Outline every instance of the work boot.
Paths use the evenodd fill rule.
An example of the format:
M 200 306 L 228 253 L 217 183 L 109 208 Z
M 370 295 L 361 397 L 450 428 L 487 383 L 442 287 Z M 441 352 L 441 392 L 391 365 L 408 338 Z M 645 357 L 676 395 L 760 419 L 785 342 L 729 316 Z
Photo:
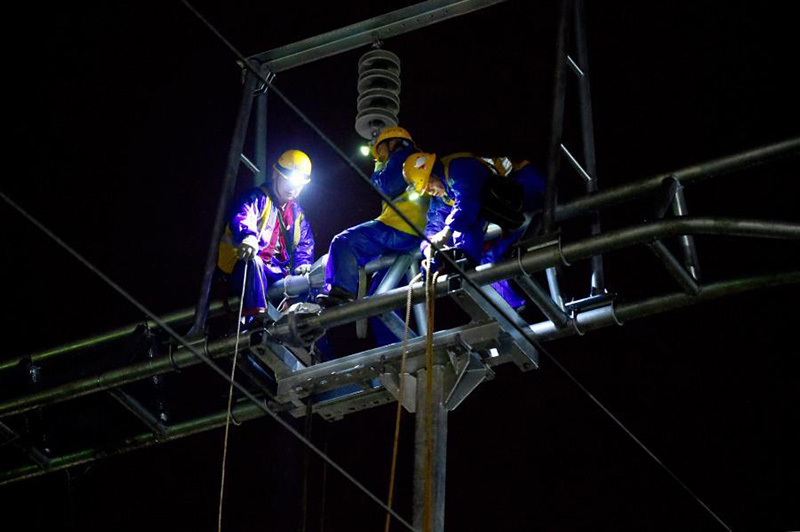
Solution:
M 317 304 L 324 308 L 328 308 L 352 301 L 356 299 L 356 295 L 338 286 L 334 285 L 328 293 L 322 293 L 316 296 Z

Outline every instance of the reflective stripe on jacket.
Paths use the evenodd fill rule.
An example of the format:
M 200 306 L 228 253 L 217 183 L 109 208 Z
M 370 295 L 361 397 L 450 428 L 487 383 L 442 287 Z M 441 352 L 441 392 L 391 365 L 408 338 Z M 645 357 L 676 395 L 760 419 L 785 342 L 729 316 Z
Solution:
M 231 273 L 238 259 L 237 247 L 247 235 L 257 237 L 259 254 L 268 247 L 277 228 L 279 211 L 272 200 L 266 188 L 258 187 L 247 191 L 236 203 L 219 245 L 217 266 L 225 273 Z M 290 236 L 292 243 L 284 259 L 272 256 L 262 256 L 266 263 L 272 263 L 287 274 L 292 257 L 294 266 L 313 263 L 314 249 L 314 241 L 312 232 L 301 208 L 295 201 L 286 206 L 292 209 L 293 221 Z

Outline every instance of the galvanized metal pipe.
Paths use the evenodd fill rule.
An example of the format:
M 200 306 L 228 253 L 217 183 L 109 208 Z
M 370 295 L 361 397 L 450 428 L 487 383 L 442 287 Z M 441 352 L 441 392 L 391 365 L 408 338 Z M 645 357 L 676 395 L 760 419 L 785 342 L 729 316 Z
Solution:
M 557 198 L 557 191 L 556 178 L 560 164 L 560 147 L 563 129 L 564 106 L 566 86 L 566 53 L 569 31 L 569 16 L 572 0 L 561 0 L 561 6 L 557 33 L 553 99 L 551 123 L 550 150 L 549 154 L 547 179 L 545 191 L 543 215 L 543 232 L 548 233 L 552 231 L 555 225 L 555 214 Z
M 0 404 L 0 417 L 18 414 L 43 406 L 87 395 L 137 381 L 177 369 L 199 364 L 203 362 L 187 349 L 178 349 L 174 353 L 127 366 L 107 371 L 98 375 L 81 379 L 53 388 L 13 399 Z M 219 358 L 232 353 L 237 339 L 232 337 L 209 344 L 206 348 L 209 358 Z M 239 341 L 239 349 L 247 349 L 250 344 L 250 335 L 243 335 Z
M 562 327 L 568 323 L 569 318 L 561 308 L 556 304 L 539 284 L 529 276 L 522 275 L 515 278 L 515 280 L 522 290 L 545 316 L 559 327 Z
M 580 112 L 584 163 L 587 173 L 593 178 L 585 183 L 587 194 L 594 194 L 598 189 L 598 179 L 595 154 L 594 132 L 589 67 L 589 60 L 584 13 L 584 0 L 575 0 L 574 17 L 577 58 L 584 75 L 578 78 L 579 88 L 578 92 Z M 591 295 L 602 294 L 605 290 L 603 260 L 601 255 L 597 255 L 591 258 Z M 594 211 L 589 214 L 590 218 L 590 235 L 596 235 L 601 233 L 600 215 L 598 211 Z
M 91 462 L 103 458 L 116 455 L 178 439 L 225 426 L 227 415 L 227 409 L 213 414 L 190 420 L 167 427 L 162 437 L 151 432 L 144 433 L 128 438 L 113 446 L 86 449 L 73 453 L 51 458 L 45 467 L 30 465 L 0 473 L 0 485 L 9 484 L 13 482 L 43 475 L 48 473 Z M 260 407 L 247 401 L 233 408 L 232 414 L 239 423 L 265 416 Z
M 643 244 L 667 237 L 685 234 L 699 234 L 800 240 L 800 224 L 752 220 L 738 220 L 722 218 L 703 218 L 683 217 L 675 219 L 662 220 L 613 231 L 561 246 L 551 246 L 531 251 L 520 258 L 489 265 L 483 265 L 466 273 L 479 285 L 485 285 L 520 275 L 520 267 L 531 274 L 555 266 L 565 261 L 569 263 L 589 258 L 593 255 L 626 247 Z M 308 318 L 308 326 L 325 329 L 399 308 L 406 303 L 406 287 L 392 290 L 384 294 L 331 308 L 319 315 Z M 412 289 L 412 303 L 418 303 L 426 299 L 423 283 L 416 283 Z M 437 296 L 447 295 L 450 275 L 441 277 L 436 287 Z M 268 331 L 279 337 L 289 336 L 288 326 L 282 324 L 270 327 Z
M 31 445 L 19 434 L 6 424 L 0 422 L 0 432 L 6 439 L 3 444 L 11 444 L 32 461 L 40 468 L 46 468 L 50 461 L 50 457 L 43 453 L 37 448 Z
M 695 280 L 686 270 L 663 243 L 659 241 L 655 241 L 646 245 L 653 252 L 655 256 L 661 260 L 667 270 L 678 283 L 685 292 L 692 295 L 696 295 L 699 291 L 699 287 Z
M 105 343 L 120 339 L 131 334 L 141 324 L 153 329 L 158 326 L 154 321 L 147 319 L 118 328 L 106 333 L 90 337 L 30 355 L 20 356 L 0 361 L 0 372 L 17 366 L 21 361 L 29 359 L 34 363 L 69 354 L 74 354 L 81 350 L 97 347 Z M 173 327 L 184 323 L 188 323 L 194 315 L 194 309 L 190 308 L 163 316 L 162 321 Z M 211 304 L 209 312 L 212 316 L 222 313 L 224 306 L 222 302 L 216 301 Z M 238 304 L 238 297 L 232 299 L 233 304 Z
M 555 245 L 525 254 L 519 261 L 514 259 L 471 271 L 470 275 L 475 282 L 482 285 L 517 276 L 520 266 L 527 272 L 539 271 L 565 260 L 572 262 L 590 257 L 595 254 L 632 245 L 638 245 L 660 238 L 685 234 L 711 234 L 800 240 L 800 224 L 756 221 L 683 217 L 676 219 L 664 220 L 608 233 L 563 246 L 560 253 Z M 0 417 L 21 413 L 42 406 L 108 389 L 180 368 L 201 363 L 190 351 L 181 348 L 170 357 L 162 357 L 106 372 L 98 376 L 82 379 L 58 387 L 15 399 L 0 405 Z M 401 307 L 406 303 L 406 287 L 394 289 L 384 294 L 332 308 L 319 315 L 308 318 L 308 325 L 323 329 L 382 313 Z M 212 357 L 220 357 L 232 352 L 236 338 L 230 338 L 208 345 L 208 354 Z M 425 296 L 423 283 L 417 283 L 412 289 L 412 302 L 424 301 Z M 269 331 L 276 336 L 288 335 L 287 324 L 270 326 Z M 436 286 L 438 296 L 448 293 L 448 279 L 445 275 Z M 250 338 L 248 334 L 239 341 L 242 349 L 249 347 Z
M 679 237 L 684 259 L 684 265 L 694 279 L 700 281 L 699 261 L 694 240 L 691 235 L 682 235 Z M 673 213 L 677 216 L 688 216 L 688 210 L 682 185 L 679 185 L 675 192 L 675 197 L 672 205 Z
M 662 174 L 624 185 L 604 190 L 591 195 L 582 197 L 556 207 L 555 214 L 556 221 L 562 221 L 587 214 L 594 210 L 620 204 L 651 195 L 659 190 L 665 179 L 674 178 L 684 184 L 696 182 L 778 159 L 784 157 L 800 154 L 800 136 L 788 140 L 688 167 L 675 172 Z
M 425 383 L 427 370 L 423 368 L 417 371 L 416 378 L 415 448 L 414 463 L 413 524 L 415 529 L 436 532 L 444 532 L 446 469 L 447 422 L 447 410 L 445 406 L 444 383 L 444 374 L 445 370 L 443 365 L 433 365 L 431 400 L 431 430 L 430 481 L 431 497 L 430 513 L 427 524 L 425 518 L 425 488 L 428 472 L 426 467 L 428 442 L 427 433 L 428 414 L 426 410 L 427 392 Z
M 236 180 L 243 148 L 257 80 L 255 75 L 247 70 L 233 135 L 228 155 L 226 170 L 218 200 L 217 209 L 211 234 L 205 262 L 198 300 L 195 310 L 194 324 L 189 336 L 196 337 L 203 336 L 208 309 L 210 289 L 217 262 L 218 245 L 226 222 L 225 217 L 235 189 Z
M 409 253 L 404 255 L 399 255 L 393 264 L 389 269 L 374 292 L 374 295 L 382 294 L 393 288 L 397 287 L 402 278 L 407 272 L 412 261 L 412 257 Z
M 755 290 L 800 283 L 800 271 L 780 274 L 738 279 L 704 286 L 696 297 L 680 293 L 655 297 L 639 302 L 600 308 L 577 314 L 577 327 L 556 328 L 550 320 L 529 326 L 532 333 L 541 341 L 550 341 L 641 318 L 728 296 Z M 102 458 L 150 446 L 224 426 L 226 414 L 225 411 L 184 422 L 166 428 L 164 437 L 160 439 L 152 433 L 145 433 L 125 440 L 119 444 L 98 449 L 88 449 L 67 455 L 40 461 L 46 468 L 30 465 L 0 473 L 0 485 L 6 484 L 93 461 Z M 330 374 L 344 375 L 354 359 L 358 359 L 360 364 L 371 364 L 361 353 L 299 371 L 295 377 L 313 389 L 315 379 L 329 378 Z M 257 406 L 247 402 L 233 409 L 234 418 L 241 422 L 264 416 L 264 412 Z M 394 361 L 400 357 L 400 347 L 386 346 L 396 352 L 390 353 L 375 349 L 374 363 Z M 329 366 L 330 371 L 317 375 L 320 369 Z M 450 331 L 440 331 L 437 335 L 450 335 Z M 490 325 L 476 325 L 482 330 Z M 477 335 L 483 337 L 489 333 L 482 332 Z M 317 376 L 303 376 L 307 373 Z
M 148 410 L 136 399 L 118 388 L 114 388 L 107 391 L 115 399 L 127 410 L 135 416 L 153 432 L 163 438 L 165 430 L 165 426 Z

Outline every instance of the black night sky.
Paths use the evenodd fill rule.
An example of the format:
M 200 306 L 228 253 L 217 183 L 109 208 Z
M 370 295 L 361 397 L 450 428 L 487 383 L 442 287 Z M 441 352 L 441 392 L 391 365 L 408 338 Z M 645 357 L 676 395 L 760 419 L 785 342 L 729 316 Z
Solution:
M 16 38 L 6 37 L 5 62 L 8 150 L 1 190 L 150 308 L 163 314 L 195 304 L 241 89 L 236 57 L 179 1 L 153 3 L 28 5 L 5 17 Z M 800 529 L 800 351 L 797 346 L 798 289 L 796 285 L 731 297 L 548 344 L 551 353 L 734 530 L 783 531 Z M 603 189 L 791 138 L 800 134 L 797 27 L 792 8 L 764 2 L 586 2 L 599 184 Z M 512 364 L 498 368 L 496 378 L 478 388 L 449 418 L 446 523 L 448 531 L 723 530 L 718 523 L 553 365 L 545 359 L 540 370 L 521 374 Z M 511 1 L 386 41 L 402 62 L 401 122 L 425 151 L 523 155 L 545 169 L 550 129 L 557 2 Z M 0 518 L 14 530 L 215 530 L 223 431 L 212 432 L 0 487 Z M 0 216 L 3 256 L 3 359 L 31 353 L 141 320 L 139 312 L 2 202 Z M 228 531 L 294 531 L 303 448 L 272 420 L 261 419 L 234 428 L 230 442 L 224 529 Z M 284 104 L 272 96 L 268 113 L 269 160 L 289 148 L 305 149 L 314 163 L 314 181 L 299 198 L 315 231 L 318 258 L 337 232 L 376 216 L 380 202 L 367 185 Z M 395 10 L 414 2 L 198 2 L 192 4 L 247 56 Z M 799 221 L 800 173 L 796 157 L 687 187 L 687 202 L 692 215 Z M 280 74 L 275 84 L 347 153 L 357 158 L 360 139 L 354 131 L 358 49 Z M 382 498 L 386 494 L 394 417 L 394 406 L 365 411 L 331 424 L 315 419 L 313 440 Z M 797 242 L 700 237 L 696 240 L 704 276 L 709 282 L 799 269 Z M 310 531 L 380 530 L 384 511 L 334 472 L 329 470 L 322 514 L 321 464 L 312 462 Z M 607 286 L 623 302 L 678 290 L 656 259 L 643 248 L 609 254 L 606 260 Z M 410 520 L 413 417 L 405 416 L 396 509 Z M 565 271 L 567 298 L 584 298 L 588 285 L 585 263 Z M 605 227 L 621 227 L 642 221 L 648 214 L 638 205 L 609 211 Z M 208 375 L 183 393 L 226 400 L 227 386 Z M 577 101 L 573 82 L 567 96 L 565 142 L 576 147 Z M 581 181 L 564 163 L 562 199 L 572 198 Z M 90 422 L 64 430 L 90 431 Z M 3 443 L 0 455 L 17 452 Z

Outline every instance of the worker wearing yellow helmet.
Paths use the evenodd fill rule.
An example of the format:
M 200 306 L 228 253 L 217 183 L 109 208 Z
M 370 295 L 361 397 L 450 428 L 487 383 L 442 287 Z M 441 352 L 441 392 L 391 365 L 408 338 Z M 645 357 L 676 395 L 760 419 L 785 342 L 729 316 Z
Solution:
M 227 275 L 235 294 L 242 290 L 244 261 L 250 261 L 246 279 L 243 316 L 248 318 L 265 313 L 268 307 L 267 290 L 269 285 L 289 274 L 302 275 L 309 272 L 314 256 L 314 238 L 303 210 L 296 201 L 303 188 L 311 181 L 311 161 L 307 154 L 299 150 L 293 149 L 284 152 L 273 165 L 268 183 L 246 191 L 232 204 L 229 221 L 219 246 L 218 268 Z
M 358 267 L 387 253 L 406 253 L 417 249 L 420 241 L 418 233 L 384 202 L 380 215 L 375 219 L 350 228 L 336 235 L 331 243 L 326 268 L 326 292 L 316 298 L 320 304 L 327 307 L 354 299 L 358 289 Z M 376 163 L 371 179 L 372 183 L 391 199 L 397 208 L 420 230 L 424 227 L 427 208 L 427 198 L 421 198 L 409 190 L 402 174 L 403 164 L 406 158 L 417 149 L 409 132 L 401 127 L 393 126 L 382 129 L 376 137 L 371 150 Z
M 466 153 L 458 153 L 438 159 L 436 154 L 419 152 L 409 156 L 404 163 L 404 176 L 410 187 L 419 193 L 431 196 L 425 232 L 431 244 L 425 241 L 421 242 L 421 251 L 428 257 L 434 256 L 432 246 L 459 248 L 475 264 L 491 262 L 506 254 L 511 245 L 520 235 L 515 230 L 524 220 L 524 212 L 539 208 L 543 194 L 544 178 L 525 161 L 515 164 L 506 158 L 478 158 Z M 484 231 L 488 222 L 496 223 L 505 229 L 503 235 L 484 252 Z M 514 307 L 524 304 L 524 300 L 504 282 L 491 285 Z

